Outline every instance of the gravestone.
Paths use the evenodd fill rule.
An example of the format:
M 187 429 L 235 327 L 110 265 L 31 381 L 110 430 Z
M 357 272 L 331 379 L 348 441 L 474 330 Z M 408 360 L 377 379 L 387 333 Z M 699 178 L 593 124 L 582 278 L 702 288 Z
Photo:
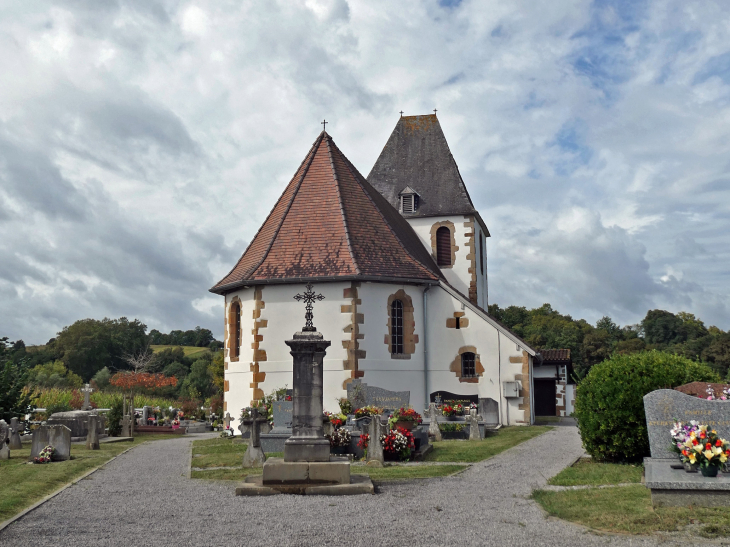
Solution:
M 124 415 L 120 422 L 122 427 L 121 434 L 122 437 L 133 437 L 133 420 L 130 415 Z
M 271 432 L 275 433 L 291 431 L 292 425 L 293 401 L 274 401 L 272 404 L 274 428 Z
M 675 421 L 686 423 L 695 420 L 701 424 L 705 424 L 716 430 L 720 437 L 730 439 L 730 401 L 708 400 L 690 396 L 672 389 L 655 390 L 643 397 L 652 459 L 678 459 L 678 455 L 671 450 L 671 441 L 670 431 Z
M 467 422 L 469 423 L 469 440 L 482 440 L 482 438 L 479 426 L 480 417 L 477 414 L 476 409 L 471 409 L 469 414 L 467 418 Z
M 47 421 L 47 425 L 64 425 L 71 430 L 71 436 L 77 438 L 83 438 L 87 436 L 89 424 L 89 417 L 93 413 L 89 411 L 78 410 L 74 411 L 53 413 Z M 104 433 L 105 418 L 101 416 L 97 423 L 97 428 L 100 429 L 99 434 Z
M 353 409 L 361 408 L 365 406 L 374 406 L 382 408 L 386 410 L 392 410 L 409 407 L 410 403 L 410 391 L 392 391 L 378 387 L 373 386 L 369 386 L 357 378 L 347 385 L 348 400 L 352 403 Z
M 439 404 L 452 406 L 456 404 L 460 404 L 463 406 L 467 407 L 471 404 L 479 404 L 479 395 L 463 395 L 445 391 L 437 391 L 430 394 L 430 401 Z
M 384 454 L 382 445 L 379 438 L 385 433 L 385 429 L 379 416 L 373 416 L 368 429 L 369 441 L 367 451 L 367 465 L 383 465 L 384 461 Z
M 148 423 L 149 416 L 151 407 L 146 405 L 144 405 L 142 411 L 142 425 L 147 425 Z
M 478 404 L 479 408 L 479 414 L 482 420 L 487 424 L 499 424 L 499 407 L 497 401 L 490 398 L 479 398 Z
M 6 438 L 9 438 L 10 434 L 9 427 L 5 420 L 1 419 L 0 420 L 0 443 L 4 443 Z
M 243 423 L 250 426 L 251 436 L 248 446 L 243 458 L 243 468 L 262 467 L 266 459 L 265 455 L 261 447 L 260 438 L 260 430 L 262 423 L 266 422 L 266 417 L 259 416 L 258 409 L 254 407 L 251 411 L 251 417 L 243 419 Z
M 14 416 L 11 420 L 10 430 L 11 430 L 9 446 L 10 450 L 18 449 L 22 449 L 22 443 L 20 435 L 20 427 L 18 419 Z
M 80 390 L 84 395 L 84 403 L 80 410 L 91 410 L 92 408 L 90 401 L 90 395 L 93 391 L 93 390 L 88 383 Z
M 4 442 L 0 443 L 0 460 L 8 460 L 10 457 L 10 450 L 9 445 L 7 442 Z
M 90 450 L 99 450 L 100 448 L 98 429 L 97 424 L 98 420 L 98 416 L 92 414 L 89 418 L 89 428 L 87 437 L 86 442 L 86 448 Z
M 64 461 L 70 459 L 71 443 L 71 430 L 67 427 L 63 425 L 42 425 L 33 431 L 31 448 L 30 461 L 34 458 L 38 456 L 45 446 L 50 445 L 54 447 L 53 461 Z
M 435 441 L 441 441 L 442 437 L 440 429 L 438 425 L 439 414 L 441 414 L 437 407 L 436 403 L 433 402 L 429 404 L 428 412 L 429 422 L 429 429 L 428 434 L 433 437 Z
M 227 412 L 226 415 L 223 420 L 224 425 L 226 429 L 229 429 L 232 421 L 232 416 L 231 418 L 230 413 Z

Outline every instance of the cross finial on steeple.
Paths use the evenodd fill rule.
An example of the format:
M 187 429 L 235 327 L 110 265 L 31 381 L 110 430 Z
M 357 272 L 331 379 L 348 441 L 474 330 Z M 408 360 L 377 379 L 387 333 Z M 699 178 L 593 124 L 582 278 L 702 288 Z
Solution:
M 402 117 L 404 112 L 401 110 L 400 113 L 401 118 Z
M 329 123 L 325 121 L 327 120 L 322 120 L 324 121 L 320 123 L 322 124 L 324 129 L 323 129 L 326 133 L 326 124 Z
M 435 115 L 436 115 L 437 111 L 437 109 L 435 109 L 433 110 Z

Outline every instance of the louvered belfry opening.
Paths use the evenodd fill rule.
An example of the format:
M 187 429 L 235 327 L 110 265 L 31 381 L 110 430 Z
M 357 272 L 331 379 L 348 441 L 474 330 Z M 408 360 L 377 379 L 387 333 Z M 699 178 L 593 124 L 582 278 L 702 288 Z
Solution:
M 476 377 L 475 364 L 475 354 L 471 352 L 466 352 L 461 354 L 462 366 L 462 372 L 461 377 L 465 378 Z
M 452 266 L 451 257 L 451 233 L 449 228 L 443 226 L 438 228 L 436 233 L 437 251 L 437 262 L 439 266 Z
M 403 328 L 403 304 L 401 300 L 394 300 L 391 305 L 391 354 L 403 354 L 404 350 L 403 341 L 404 343 Z
M 407 194 L 402 196 L 402 212 L 406 214 L 412 214 L 415 210 L 415 196 L 411 194 Z

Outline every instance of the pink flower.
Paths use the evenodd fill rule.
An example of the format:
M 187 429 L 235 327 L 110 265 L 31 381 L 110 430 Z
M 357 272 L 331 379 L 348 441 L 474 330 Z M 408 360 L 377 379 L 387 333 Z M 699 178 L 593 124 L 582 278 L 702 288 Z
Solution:
M 711 400 L 714 398 L 712 396 L 708 396 L 707 399 L 707 400 Z

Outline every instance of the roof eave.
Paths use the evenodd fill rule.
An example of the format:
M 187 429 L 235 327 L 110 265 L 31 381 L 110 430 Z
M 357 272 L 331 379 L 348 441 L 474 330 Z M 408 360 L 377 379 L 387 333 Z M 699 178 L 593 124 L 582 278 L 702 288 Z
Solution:
M 438 279 L 408 278 L 381 276 L 359 275 L 350 275 L 348 276 L 333 276 L 311 277 L 286 278 L 278 279 L 248 279 L 209 289 L 209 292 L 216 294 L 223 295 L 243 287 L 258 285 L 275 285 L 328 282 L 357 281 L 388 283 L 400 284 L 429 285 L 439 285 Z

